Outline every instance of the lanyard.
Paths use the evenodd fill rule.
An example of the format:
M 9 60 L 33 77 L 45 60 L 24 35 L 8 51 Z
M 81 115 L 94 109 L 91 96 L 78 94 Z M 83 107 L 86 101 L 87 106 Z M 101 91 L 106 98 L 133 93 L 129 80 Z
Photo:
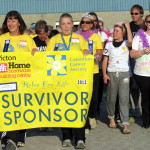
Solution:
M 10 40 L 5 40 L 5 44 L 4 47 L 3 52 L 8 52 L 8 48 L 10 43 Z
M 70 45 L 72 38 L 72 32 L 69 40 L 69 43 L 68 48 L 66 44 L 66 43 L 62 34 L 61 33 L 61 37 L 63 41 L 64 47 L 65 45 L 65 50 L 70 50 Z

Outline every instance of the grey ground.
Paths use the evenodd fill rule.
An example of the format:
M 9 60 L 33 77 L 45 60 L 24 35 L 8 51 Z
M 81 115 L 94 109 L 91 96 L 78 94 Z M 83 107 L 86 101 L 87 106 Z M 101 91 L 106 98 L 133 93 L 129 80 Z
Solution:
M 150 129 L 145 129 L 141 128 L 142 124 L 141 118 L 139 118 L 135 119 L 135 123 L 131 124 L 130 127 L 132 133 L 127 135 L 122 134 L 122 128 L 121 124 L 119 124 L 119 128 L 115 129 L 112 129 L 108 127 L 108 121 L 105 103 L 105 96 L 104 94 L 102 105 L 101 103 L 101 108 L 100 117 L 97 123 L 98 123 L 97 128 L 93 130 L 92 129 L 88 135 L 86 135 L 86 150 L 150 150 Z M 21 148 L 18 149 L 21 150 L 75 150 L 74 143 L 73 142 L 73 146 L 69 148 L 66 148 L 62 147 L 61 136 L 61 132 L 60 128 L 55 128 L 55 132 L 44 132 L 37 129 L 28 130 L 27 135 L 25 147 Z

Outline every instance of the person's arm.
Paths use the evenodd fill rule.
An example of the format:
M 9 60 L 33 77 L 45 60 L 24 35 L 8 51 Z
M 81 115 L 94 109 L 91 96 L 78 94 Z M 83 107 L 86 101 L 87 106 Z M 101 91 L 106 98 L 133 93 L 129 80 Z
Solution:
M 56 43 L 58 43 L 55 41 L 59 38 L 55 38 L 55 36 L 51 38 L 48 43 L 46 49 L 46 51 L 54 51 Z M 59 41 L 58 42 L 59 44 Z
M 34 55 L 36 51 L 37 53 L 39 50 L 35 48 L 34 47 L 31 51 L 31 55 L 35 56 Z
M 130 52 L 131 59 L 132 58 L 139 58 L 146 54 L 150 54 L 150 48 L 147 47 L 146 49 L 141 51 L 139 50 L 132 49 Z
M 29 40 L 28 38 L 29 43 L 28 47 L 29 47 L 30 50 L 31 48 L 31 55 L 35 56 L 34 55 L 36 51 L 37 53 L 39 51 L 34 40 L 29 36 L 28 35 Z
M 142 57 L 143 55 L 148 54 L 150 53 L 150 49 L 148 46 L 145 50 L 139 49 L 140 37 L 136 35 L 133 39 L 132 46 L 132 51 L 131 49 L 130 54 L 131 58 L 136 58 L 134 59 Z
M 126 23 L 124 23 L 127 30 L 127 40 L 128 38 L 127 46 L 130 47 L 132 46 L 132 41 L 133 39 L 130 27 L 130 25 L 127 21 Z
M 45 39 L 46 46 L 48 44 L 50 39 L 49 38 L 47 34 L 46 36 L 46 41 Z
M 100 61 L 102 57 L 103 53 L 103 44 L 100 36 L 98 35 L 97 34 L 96 48 L 95 60 L 98 61 Z
M 91 54 L 90 53 L 90 52 L 88 48 L 88 42 L 86 41 L 85 40 L 81 35 L 79 35 L 80 41 L 80 46 L 84 56 Z
M 108 79 L 110 82 L 110 79 L 108 75 L 107 74 L 107 68 L 108 60 L 108 56 L 104 56 L 102 64 L 102 68 L 103 74 L 104 83 L 107 84 Z

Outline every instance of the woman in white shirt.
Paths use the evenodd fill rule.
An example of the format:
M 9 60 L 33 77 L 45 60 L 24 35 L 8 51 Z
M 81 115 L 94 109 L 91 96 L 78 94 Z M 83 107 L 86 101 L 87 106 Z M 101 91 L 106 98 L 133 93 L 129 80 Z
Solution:
M 145 19 L 145 22 L 142 28 L 142 29 L 139 30 L 133 40 L 132 49 L 130 53 L 132 58 L 135 58 L 136 64 L 135 62 L 134 72 L 134 76 L 139 88 L 141 92 L 142 100 L 142 115 L 143 127 L 146 129 L 150 128 L 150 15 L 147 15 Z
M 114 25 L 114 32 L 113 37 L 114 41 L 106 44 L 105 49 L 103 54 L 104 56 L 102 67 L 103 72 L 104 84 L 108 84 L 107 89 L 107 99 L 106 101 L 107 105 L 108 117 L 110 120 L 109 128 L 115 128 L 117 127 L 114 119 L 115 115 L 115 106 L 117 94 L 118 92 L 119 97 L 120 115 L 123 127 L 123 132 L 124 134 L 128 134 L 131 132 L 128 128 L 129 124 L 129 110 L 128 106 L 129 102 L 129 65 L 128 67 L 129 52 L 128 47 L 131 47 L 132 41 L 132 36 L 130 28 L 129 23 L 124 24 L 120 22 Z M 126 34 L 127 32 L 128 33 L 127 35 L 128 41 L 125 40 Z

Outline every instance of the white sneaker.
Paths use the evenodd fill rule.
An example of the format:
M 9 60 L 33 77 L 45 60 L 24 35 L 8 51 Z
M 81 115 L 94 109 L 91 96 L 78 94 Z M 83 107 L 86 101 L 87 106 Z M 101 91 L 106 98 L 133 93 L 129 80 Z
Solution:
M 39 129 L 41 130 L 39 131 L 44 131 L 46 129 L 43 127 Z
M 85 129 L 85 134 L 89 134 L 89 129 Z
M 17 150 L 17 147 L 15 143 L 10 139 L 8 139 L 6 147 L 6 150 Z
M 97 127 L 97 123 L 95 118 L 89 118 L 89 122 L 91 127 L 91 129 L 93 129 Z
M 76 149 L 84 149 L 85 147 L 85 143 L 82 141 L 84 140 L 80 140 L 77 142 Z
M 65 147 L 71 147 L 72 146 L 71 141 L 70 139 L 67 139 L 63 141 L 62 146 Z
M 51 127 L 47 127 L 46 131 L 49 132 L 53 132 L 54 130 L 55 129 Z
M 22 142 L 18 142 L 17 145 L 17 147 L 24 147 L 25 144 Z

